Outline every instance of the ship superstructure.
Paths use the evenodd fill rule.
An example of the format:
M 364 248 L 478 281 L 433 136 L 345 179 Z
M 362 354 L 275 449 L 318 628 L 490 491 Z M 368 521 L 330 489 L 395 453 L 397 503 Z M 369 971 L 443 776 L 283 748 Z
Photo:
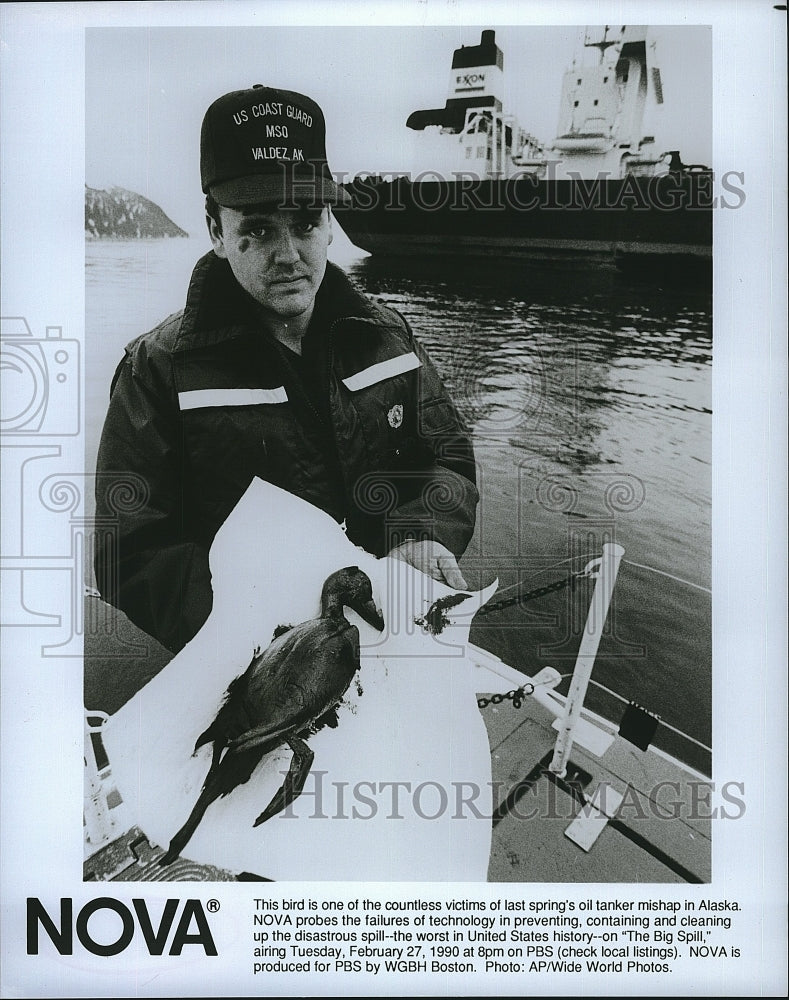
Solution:
M 504 54 L 495 41 L 495 31 L 483 29 L 480 44 L 454 50 L 447 97 L 444 108 L 412 112 L 407 121 L 408 128 L 421 133 L 417 149 L 419 163 L 445 178 L 453 171 L 483 179 L 510 178 L 527 171 L 545 177 L 550 165 L 554 178 L 622 178 L 629 174 L 648 176 L 666 173 L 676 163 L 671 150 L 658 148 L 656 134 L 662 118 L 663 92 L 660 69 L 656 62 L 656 41 L 648 39 L 647 26 L 605 26 L 599 29 L 586 28 L 580 51 L 564 74 L 557 134 L 552 140 L 542 141 L 524 129 L 504 105 Z
M 552 144 L 552 150 L 561 156 L 560 172 L 569 176 L 571 171 L 583 177 L 593 176 L 601 172 L 610 177 L 624 177 L 629 173 L 648 176 L 669 171 L 671 151 L 657 148 L 655 130 L 647 131 L 647 123 L 659 126 L 664 102 L 661 75 L 655 59 L 655 42 L 648 42 L 646 26 L 605 27 L 601 35 L 587 28 L 581 53 L 564 75 L 557 135 Z
M 513 142 L 517 144 L 519 128 L 513 116 L 504 114 L 504 56 L 497 44 L 494 30 L 483 30 L 479 44 L 457 48 L 453 55 L 446 102 L 444 108 L 414 111 L 406 122 L 408 128 L 421 133 L 417 149 L 419 161 L 443 177 L 458 171 L 482 179 L 492 177 L 509 176 L 512 170 Z

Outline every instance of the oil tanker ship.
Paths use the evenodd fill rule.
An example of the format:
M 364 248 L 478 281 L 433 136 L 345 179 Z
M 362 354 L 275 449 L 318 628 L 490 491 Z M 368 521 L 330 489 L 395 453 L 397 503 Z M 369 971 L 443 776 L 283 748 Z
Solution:
M 527 131 L 504 106 L 504 54 L 497 44 L 494 30 L 483 30 L 479 44 L 457 48 L 453 54 L 448 95 L 443 108 L 413 111 L 405 124 L 418 135 L 419 172 L 405 176 L 359 174 L 346 186 L 354 202 L 338 215 L 343 229 L 356 245 L 374 254 L 474 254 L 501 257 L 561 254 L 598 254 L 622 263 L 710 266 L 712 250 L 713 173 L 706 165 L 683 163 L 680 149 L 672 148 L 660 71 L 646 26 L 586 28 L 580 50 L 564 75 L 556 137 L 545 143 Z

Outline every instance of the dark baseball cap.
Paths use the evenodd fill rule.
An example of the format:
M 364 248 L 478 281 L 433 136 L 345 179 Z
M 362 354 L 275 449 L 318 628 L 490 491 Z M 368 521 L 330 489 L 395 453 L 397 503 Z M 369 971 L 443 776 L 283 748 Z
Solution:
M 324 115 L 316 102 L 302 94 L 256 84 L 248 89 L 231 92 L 213 102 L 204 116 L 201 132 L 201 178 L 203 192 L 212 195 L 219 205 L 233 207 L 264 203 L 310 202 L 321 204 L 346 204 L 350 202 L 348 194 L 334 181 L 326 160 Z

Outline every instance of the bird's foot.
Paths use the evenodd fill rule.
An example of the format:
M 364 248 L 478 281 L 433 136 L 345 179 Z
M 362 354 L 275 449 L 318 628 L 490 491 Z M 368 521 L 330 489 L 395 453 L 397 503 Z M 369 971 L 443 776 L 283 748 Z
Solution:
M 304 786 L 314 758 L 314 754 L 304 741 L 294 736 L 287 741 L 293 752 L 293 756 L 289 770 L 282 785 L 263 812 L 255 820 L 253 827 L 257 827 L 281 811 L 299 796 Z
M 163 867 L 172 864 L 179 856 L 178 850 L 174 850 L 172 844 L 168 849 L 158 860 L 158 865 Z

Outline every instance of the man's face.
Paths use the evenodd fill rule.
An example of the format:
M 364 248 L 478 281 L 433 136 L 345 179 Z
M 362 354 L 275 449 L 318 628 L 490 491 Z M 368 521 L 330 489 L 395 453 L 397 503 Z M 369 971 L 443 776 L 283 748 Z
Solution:
M 218 256 L 228 261 L 237 281 L 263 310 L 280 319 L 295 318 L 310 310 L 325 273 L 328 247 L 332 238 L 330 215 L 327 208 L 299 208 L 285 209 L 274 206 L 254 206 L 249 208 L 236 209 L 224 207 L 220 208 L 221 230 L 212 219 L 209 226 L 213 247 Z

